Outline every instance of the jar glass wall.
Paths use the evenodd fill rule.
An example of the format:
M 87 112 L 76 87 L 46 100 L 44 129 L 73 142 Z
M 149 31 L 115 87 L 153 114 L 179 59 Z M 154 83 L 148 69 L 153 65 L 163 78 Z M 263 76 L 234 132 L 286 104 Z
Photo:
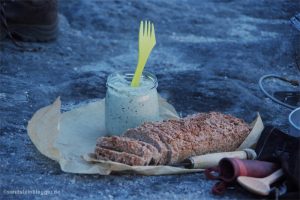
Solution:
M 138 87 L 131 87 L 130 84 L 134 74 L 127 72 L 117 72 L 110 75 L 107 80 L 107 89 L 105 103 L 105 123 L 108 134 L 113 135 L 119 135 L 125 132 L 127 129 L 136 127 L 147 121 L 157 121 L 159 118 L 159 111 L 157 89 L 158 84 L 157 79 L 154 75 L 148 72 L 144 72 L 141 77 L 140 86 Z

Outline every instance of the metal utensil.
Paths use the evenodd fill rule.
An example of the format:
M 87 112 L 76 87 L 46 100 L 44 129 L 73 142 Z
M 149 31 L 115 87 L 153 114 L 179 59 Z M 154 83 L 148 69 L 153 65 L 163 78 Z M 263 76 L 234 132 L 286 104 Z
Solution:
M 293 136 L 300 137 L 300 107 L 294 110 L 290 113 L 289 118 L 290 127 L 289 134 Z

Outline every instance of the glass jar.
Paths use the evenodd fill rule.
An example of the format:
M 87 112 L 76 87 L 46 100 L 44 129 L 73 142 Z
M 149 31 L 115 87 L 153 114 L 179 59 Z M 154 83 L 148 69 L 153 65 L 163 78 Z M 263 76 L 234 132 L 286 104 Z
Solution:
M 107 82 L 106 84 L 107 88 L 105 102 L 105 122 L 107 133 L 111 135 L 119 135 L 125 132 L 127 129 L 136 127 L 147 121 L 157 121 L 159 118 L 159 111 L 157 89 L 158 84 L 156 76 L 148 72 L 145 72 L 142 74 L 139 87 L 131 87 L 130 85 L 134 74 L 127 72 L 117 72 L 108 76 Z

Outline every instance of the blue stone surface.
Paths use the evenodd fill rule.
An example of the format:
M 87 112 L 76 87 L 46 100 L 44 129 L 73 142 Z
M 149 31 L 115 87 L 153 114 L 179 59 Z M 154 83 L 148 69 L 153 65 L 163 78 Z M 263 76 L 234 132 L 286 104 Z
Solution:
M 211 188 L 215 182 L 206 180 L 202 173 L 184 175 L 162 176 L 116 175 L 109 176 L 68 174 L 61 171 L 58 164 L 39 153 L 28 137 L 26 130 L 27 122 L 38 109 L 52 103 L 57 97 L 61 96 L 64 111 L 72 108 L 104 97 L 106 79 L 109 74 L 117 70 L 134 70 L 137 62 L 139 21 L 146 19 L 155 23 L 157 43 L 145 68 L 158 76 L 160 94 L 172 104 L 182 116 L 199 112 L 218 111 L 232 114 L 251 122 L 259 111 L 266 124 L 272 124 L 286 130 L 288 126 L 287 117 L 290 110 L 275 104 L 261 93 L 258 86 L 258 80 L 263 75 L 272 73 L 299 79 L 300 47 L 299 31 L 291 26 L 289 19 L 300 11 L 299 1 L 293 0 L 260 1 L 244 0 L 216 0 L 212 1 L 188 0 L 113 1 L 101 0 L 60 0 L 60 6 L 60 34 L 56 41 L 48 43 L 25 43 L 26 46 L 43 48 L 38 52 L 21 52 L 8 40 L 1 41 L 0 62 L 0 199 L 177 199 L 239 199 L 260 198 L 249 193 L 237 186 L 229 190 L 222 196 L 211 195 Z M 271 91 L 288 88 L 290 86 L 270 80 L 266 88 Z M 7 193 L 14 190 L 36 190 L 42 194 L 15 195 Z

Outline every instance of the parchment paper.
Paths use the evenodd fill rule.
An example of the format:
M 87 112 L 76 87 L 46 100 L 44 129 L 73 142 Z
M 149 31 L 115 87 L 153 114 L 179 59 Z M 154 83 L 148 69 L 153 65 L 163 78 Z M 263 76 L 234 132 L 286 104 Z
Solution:
M 146 175 L 153 175 L 176 174 L 196 172 L 203 171 L 203 169 L 186 169 L 168 166 L 132 166 L 110 161 L 100 161 L 93 158 L 90 153 L 93 152 L 96 144 L 96 139 L 100 136 L 106 135 L 104 120 L 105 100 L 96 101 L 64 113 L 60 113 L 61 103 L 59 97 L 54 103 L 37 111 L 29 122 L 27 128 L 28 134 L 33 143 L 42 154 L 60 163 L 61 171 L 72 173 L 87 174 L 95 174 L 108 175 L 112 172 L 125 172 L 136 173 Z M 259 114 L 252 124 L 253 127 L 251 132 L 242 144 L 239 149 L 243 149 L 253 146 L 259 137 L 263 127 L 262 121 Z M 160 112 L 161 119 L 179 118 L 176 111 L 173 106 L 167 103 L 162 97 L 159 98 Z

